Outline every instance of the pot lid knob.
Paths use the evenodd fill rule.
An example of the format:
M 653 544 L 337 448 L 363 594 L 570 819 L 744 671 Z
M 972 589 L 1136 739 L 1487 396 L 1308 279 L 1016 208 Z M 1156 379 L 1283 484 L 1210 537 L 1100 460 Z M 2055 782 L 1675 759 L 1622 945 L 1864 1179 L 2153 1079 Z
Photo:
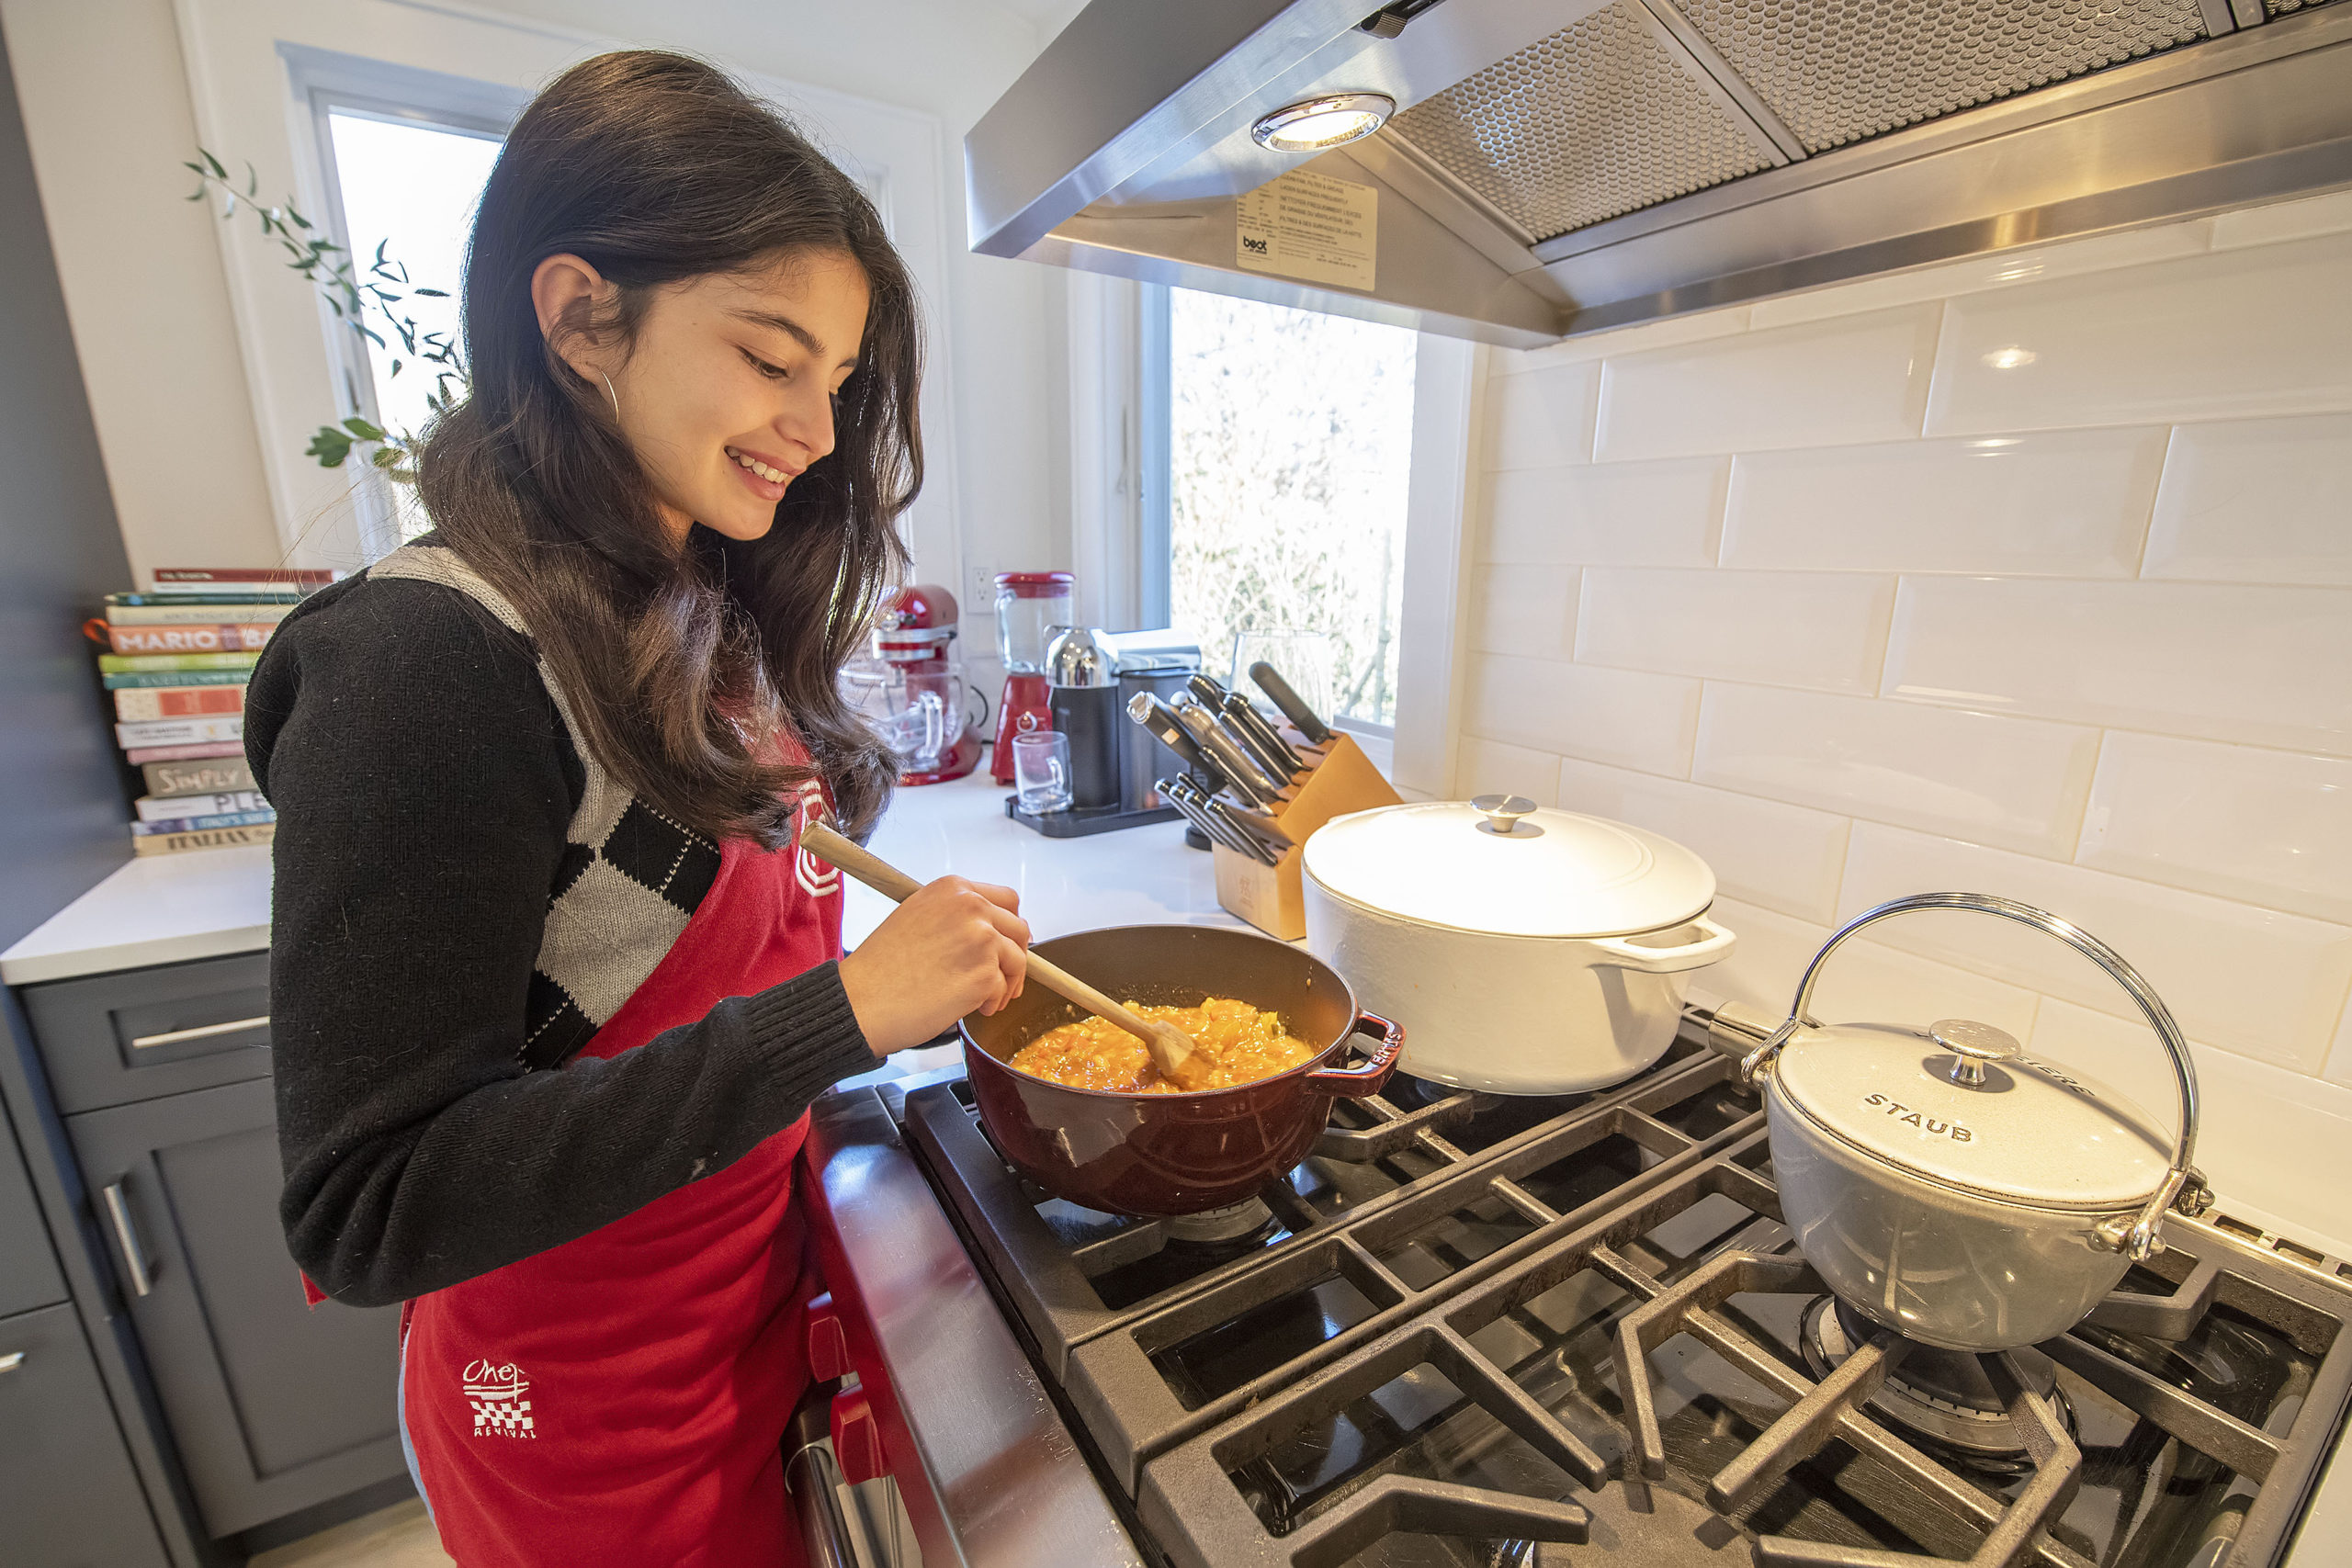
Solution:
M 1526 834 L 1519 835 L 1520 819 L 1539 809 L 1537 803 L 1530 798 L 1514 795 L 1491 794 L 1474 797 L 1470 805 L 1483 815 L 1484 819 L 1476 825 L 1479 830 L 1500 836 L 1534 836 L 1541 830 L 1532 828 Z
M 1946 1019 L 1929 1025 L 1929 1037 L 1955 1055 L 1948 1076 L 1951 1082 L 1967 1087 L 1980 1087 L 1985 1082 L 1984 1064 L 2016 1057 L 2021 1051 L 2020 1043 L 2008 1032 L 1994 1026 L 1964 1019 Z

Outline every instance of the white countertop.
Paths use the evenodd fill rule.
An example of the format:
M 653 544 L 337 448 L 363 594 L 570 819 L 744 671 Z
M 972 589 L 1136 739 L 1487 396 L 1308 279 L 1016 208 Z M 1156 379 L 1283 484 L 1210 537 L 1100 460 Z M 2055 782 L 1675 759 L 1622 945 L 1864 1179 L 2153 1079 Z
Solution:
M 1051 840 L 1012 821 L 1002 811 L 1005 790 L 981 773 L 956 783 L 899 789 L 870 847 L 921 881 L 949 874 L 1012 886 L 1038 940 L 1098 926 L 1145 923 L 1241 924 L 1216 906 L 1210 856 L 1183 847 L 1181 820 L 1066 840 Z M 133 859 L 0 955 L 0 981 L 15 986 L 265 949 L 269 942 L 271 851 L 264 844 Z M 883 897 L 852 883 L 844 909 L 844 940 L 853 946 L 873 930 L 890 908 Z
M 269 942 L 271 852 L 268 845 L 253 845 L 134 858 L 0 954 L 0 982 L 18 985 L 266 949 Z

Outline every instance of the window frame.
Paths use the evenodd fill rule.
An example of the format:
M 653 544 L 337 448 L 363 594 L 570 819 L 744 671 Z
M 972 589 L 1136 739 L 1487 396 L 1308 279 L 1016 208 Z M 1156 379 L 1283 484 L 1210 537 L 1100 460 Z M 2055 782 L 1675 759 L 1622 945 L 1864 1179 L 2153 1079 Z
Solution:
M 287 67 L 295 116 L 303 132 L 294 140 L 318 197 L 318 220 L 333 242 L 355 257 L 333 141 L 331 117 L 336 113 L 395 123 L 405 123 L 502 142 L 530 99 L 529 92 L 492 83 L 282 41 L 277 49 Z M 322 299 L 318 305 L 339 418 L 356 416 L 382 425 L 368 344 Z M 401 500 L 385 479 L 370 469 L 354 491 L 361 547 L 367 558 L 376 558 L 401 543 Z

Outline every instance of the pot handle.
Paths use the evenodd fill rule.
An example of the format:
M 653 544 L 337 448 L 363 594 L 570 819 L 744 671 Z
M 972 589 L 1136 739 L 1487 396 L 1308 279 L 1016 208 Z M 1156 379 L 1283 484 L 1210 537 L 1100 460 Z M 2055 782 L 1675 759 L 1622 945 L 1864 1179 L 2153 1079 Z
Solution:
M 1350 1033 L 1373 1035 L 1380 1043 L 1369 1058 L 1356 1066 L 1318 1067 L 1306 1075 L 1304 1081 L 1309 1088 L 1344 1098 L 1360 1099 L 1380 1093 L 1392 1075 L 1404 1047 L 1405 1032 L 1401 1026 L 1371 1013 L 1360 1013 L 1351 1027 Z
M 1593 960 L 1598 966 L 1623 968 L 1654 974 L 1676 974 L 1713 963 L 1727 955 L 1736 941 L 1736 933 L 1701 915 L 1685 923 L 1700 931 L 1700 939 L 1673 947 L 1641 945 L 1625 937 L 1586 938 L 1583 944 L 1603 955 Z
M 2137 1262 L 2161 1249 L 2160 1229 L 2163 1216 L 2185 1192 L 2203 1193 L 2204 1182 L 2190 1169 L 2199 1119 L 2195 1072 L 2186 1042 L 2166 1006 L 2135 969 L 2108 944 L 2064 919 L 2025 903 L 1996 896 L 1961 892 L 1937 892 L 1901 897 L 1864 912 L 1838 930 L 1814 956 L 1803 975 L 1787 1021 L 1740 1063 L 1743 1081 L 1750 1084 L 1802 1025 L 1817 1025 L 1807 1011 L 1818 974 L 1833 951 L 1861 929 L 1894 916 L 1921 910 L 1945 909 L 1979 912 L 2017 921 L 2064 942 L 2092 961 L 2133 999 L 2164 1045 L 2175 1073 L 2180 1123 L 2173 1156 L 2165 1178 L 2131 1226 L 2101 1227 L 2112 1246 Z

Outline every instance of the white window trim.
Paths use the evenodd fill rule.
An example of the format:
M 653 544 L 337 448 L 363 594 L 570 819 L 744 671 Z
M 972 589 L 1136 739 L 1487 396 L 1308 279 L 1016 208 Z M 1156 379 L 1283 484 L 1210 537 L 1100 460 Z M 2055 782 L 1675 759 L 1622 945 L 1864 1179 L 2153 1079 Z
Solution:
M 1480 468 L 1476 448 L 1490 351 L 1483 345 L 1423 333 L 1417 344 L 1396 726 L 1334 718 L 1403 793 L 1420 799 L 1450 796 L 1460 731 L 1464 605 L 1475 548 Z M 1167 417 L 1164 392 L 1155 407 L 1143 384 L 1150 310 L 1158 307 L 1164 355 L 1165 289 L 1074 270 L 1069 276 L 1071 568 L 1078 580 L 1075 612 L 1085 624 L 1113 627 L 1141 626 L 1148 603 L 1143 429 L 1147 416 Z
M 283 41 L 277 51 L 285 62 L 298 114 L 310 133 L 292 138 L 304 187 L 317 192 L 318 220 L 359 268 L 367 264 L 353 249 L 334 152 L 329 116 L 341 111 L 503 141 L 531 96 L 518 88 Z M 366 346 L 322 299 L 316 307 L 327 344 L 339 416 L 356 415 L 382 425 Z M 359 546 L 366 559 L 377 558 L 401 543 L 401 499 L 380 474 L 355 468 L 354 499 Z M 428 280 L 456 295 L 460 279 Z

